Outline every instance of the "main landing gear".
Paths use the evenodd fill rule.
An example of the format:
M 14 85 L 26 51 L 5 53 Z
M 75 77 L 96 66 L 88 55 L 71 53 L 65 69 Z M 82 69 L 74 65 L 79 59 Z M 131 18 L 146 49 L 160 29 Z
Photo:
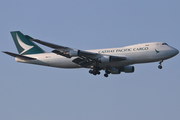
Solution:
M 92 69 L 88 71 L 90 72 L 88 73 L 95 75 L 99 75 L 100 73 L 100 72 Z
M 160 69 L 162 69 L 162 64 L 163 60 L 162 60 L 158 63 L 161 64 L 157 67 Z
M 94 67 L 88 71 L 90 72 L 88 73 L 95 75 L 100 75 L 100 70 L 102 70 L 98 67 Z M 108 77 L 108 76 L 111 72 L 107 70 L 105 70 L 105 72 L 104 77 Z
M 100 75 L 100 71 L 98 70 L 101 70 L 97 67 L 93 67 L 95 68 L 89 70 L 89 73 L 95 75 Z
M 107 70 L 106 69 L 104 76 L 104 77 L 108 77 L 108 73 L 109 74 L 111 73 Z

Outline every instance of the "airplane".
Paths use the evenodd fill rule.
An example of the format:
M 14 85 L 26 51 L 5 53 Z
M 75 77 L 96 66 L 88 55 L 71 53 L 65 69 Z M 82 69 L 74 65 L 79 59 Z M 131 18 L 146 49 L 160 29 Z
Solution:
M 28 35 L 24 35 L 19 31 L 12 31 L 11 34 L 15 44 L 19 53 L 19 54 L 9 52 L 5 51 L 1 51 L 11 56 L 15 57 L 15 61 L 25 63 L 40 65 L 61 68 L 86 68 L 90 69 L 88 73 L 95 75 L 99 75 L 101 70 L 104 70 L 105 72 L 104 76 L 106 77 L 110 74 L 119 74 L 122 72 L 129 73 L 133 73 L 135 70 L 134 64 L 157 62 L 159 61 L 159 66 L 157 68 L 162 69 L 162 62 L 167 59 L 171 58 L 178 54 L 179 52 L 178 50 L 170 46 L 166 43 L 162 42 L 157 42 L 145 43 L 128 46 L 116 48 L 99 49 L 91 50 L 81 50 L 68 47 L 54 44 L 33 38 Z M 49 47 L 53 49 L 51 53 L 46 52 L 36 44 L 36 43 Z

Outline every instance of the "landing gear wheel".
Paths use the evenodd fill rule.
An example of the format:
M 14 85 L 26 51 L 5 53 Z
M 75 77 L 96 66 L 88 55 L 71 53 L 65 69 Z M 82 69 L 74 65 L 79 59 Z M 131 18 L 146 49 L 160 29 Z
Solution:
M 98 75 L 95 73 L 93 73 L 93 75 Z
M 97 69 L 91 69 L 90 68 L 89 73 L 95 75 L 100 75 L 101 74 L 99 70 Z
M 89 70 L 89 73 L 92 74 L 93 72 L 93 70 Z
M 108 77 L 108 74 L 104 74 L 104 77 Z
M 162 64 L 163 60 L 162 60 L 158 63 L 161 64 L 157 67 L 160 69 L 162 69 Z
M 162 66 L 160 65 L 157 67 L 160 69 L 162 69 Z

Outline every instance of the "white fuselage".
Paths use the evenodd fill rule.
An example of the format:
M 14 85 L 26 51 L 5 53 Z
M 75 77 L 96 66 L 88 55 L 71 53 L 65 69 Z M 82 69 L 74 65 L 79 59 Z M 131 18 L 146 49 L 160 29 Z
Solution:
M 116 48 L 101 49 L 91 50 L 87 50 L 87 51 L 95 53 L 99 53 L 99 54 L 115 56 L 125 57 L 128 59 L 124 61 L 114 62 L 101 63 L 99 66 L 106 67 L 117 67 L 129 65 L 139 63 L 146 63 L 159 61 L 168 59 L 176 55 L 179 51 L 171 46 L 165 45 L 164 46 L 162 42 L 155 42 L 151 43 L 146 43 L 133 45 L 124 47 Z M 38 60 L 24 60 L 17 58 L 14 59 L 18 62 L 22 62 L 26 63 L 42 65 L 54 67 L 63 68 L 80 68 L 82 67 L 72 62 L 76 57 L 68 58 L 58 55 L 54 53 L 41 53 L 43 54 L 38 54 L 24 55 L 26 56 L 35 58 Z

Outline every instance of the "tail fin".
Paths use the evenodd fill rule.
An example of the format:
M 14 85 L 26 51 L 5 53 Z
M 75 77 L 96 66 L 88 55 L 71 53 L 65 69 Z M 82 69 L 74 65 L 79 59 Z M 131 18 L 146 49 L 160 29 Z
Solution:
M 11 33 L 11 34 L 15 44 L 20 55 L 35 54 L 44 53 L 44 50 L 43 50 L 38 46 L 36 44 L 29 40 L 30 37 L 31 39 L 31 37 L 23 35 L 20 31 L 14 31 L 12 32 Z

